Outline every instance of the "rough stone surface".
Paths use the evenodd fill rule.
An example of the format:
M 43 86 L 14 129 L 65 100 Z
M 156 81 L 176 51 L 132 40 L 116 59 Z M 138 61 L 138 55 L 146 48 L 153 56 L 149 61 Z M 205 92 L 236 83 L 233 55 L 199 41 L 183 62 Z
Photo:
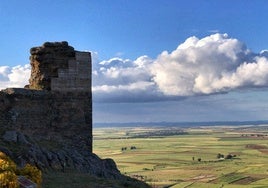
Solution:
M 32 67 L 31 72 L 31 77 L 29 81 L 30 83 L 29 88 L 32 89 L 43 89 L 50 90 L 51 88 L 51 81 L 54 77 L 58 77 L 58 69 L 67 69 L 68 67 L 68 61 L 71 59 L 75 59 L 75 51 L 73 47 L 69 46 L 67 42 L 57 42 L 53 43 L 49 42 L 45 42 L 42 46 L 38 47 L 34 47 L 30 49 L 31 56 L 30 57 L 30 62 Z
M 30 59 L 30 63 L 32 67 L 31 72 L 31 77 L 29 81 L 30 83 L 28 87 L 31 89 L 57 90 L 64 91 L 80 90 L 85 91 L 91 91 L 91 56 L 89 52 L 83 52 L 75 51 L 73 47 L 69 46 L 67 42 L 47 42 L 42 45 L 43 46 L 31 48 L 30 52 L 31 54 Z
M 91 95 L 89 92 L 57 92 L 41 90 L 19 89 L 12 88 L 14 89 L 8 89 L 0 91 L 0 121 L 1 127 L 7 130 L 14 130 L 25 134 L 34 139 L 39 140 L 55 141 L 59 144 L 65 143 L 67 140 L 70 146 L 79 147 L 92 151 L 92 142 Z

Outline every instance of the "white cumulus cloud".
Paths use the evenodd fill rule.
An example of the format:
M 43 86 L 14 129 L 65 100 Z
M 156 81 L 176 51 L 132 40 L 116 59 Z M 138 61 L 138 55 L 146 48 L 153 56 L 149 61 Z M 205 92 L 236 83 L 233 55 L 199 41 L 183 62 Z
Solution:
M 161 91 L 166 95 L 185 96 L 204 94 L 212 94 L 222 92 L 226 92 L 238 88 L 263 87 L 268 87 L 268 74 L 267 70 L 268 66 L 268 59 L 262 54 L 255 54 L 248 50 L 244 44 L 236 39 L 229 38 L 227 34 L 215 34 L 201 39 L 194 37 L 192 37 L 186 40 L 183 44 L 179 45 L 177 49 L 170 53 L 164 52 L 156 59 L 152 66 L 152 71 L 153 79 L 156 83 Z
M 96 69 L 93 72 L 92 76 L 93 82 L 93 86 L 92 90 L 94 95 L 95 100 L 99 101 L 103 100 L 112 102 L 123 101 L 133 101 L 138 100 L 144 101 L 146 96 L 149 98 L 156 89 L 155 85 L 150 74 L 149 65 L 152 61 L 149 57 L 145 56 L 141 56 L 134 61 L 128 60 L 130 59 L 113 58 L 109 60 L 100 62 Z
M 96 99 L 100 100 L 116 102 L 121 99 L 124 101 L 136 99 L 138 101 L 144 101 L 167 100 L 190 96 L 212 94 L 226 92 L 240 88 L 245 88 L 268 87 L 268 53 L 264 50 L 259 53 L 253 53 L 242 42 L 235 38 L 231 38 L 226 34 L 221 34 L 217 33 L 200 39 L 194 36 L 187 39 L 174 50 L 171 52 L 163 51 L 157 58 L 153 59 L 147 56 L 142 56 L 133 61 L 128 59 L 114 58 L 106 61 L 100 62 L 93 76 L 93 92 Z
M 20 65 L 12 67 L 6 66 L 0 66 L 0 89 L 4 89 L 10 87 L 24 87 L 27 83 L 28 85 L 28 80 L 30 77 L 30 65 L 26 64 L 28 65 Z

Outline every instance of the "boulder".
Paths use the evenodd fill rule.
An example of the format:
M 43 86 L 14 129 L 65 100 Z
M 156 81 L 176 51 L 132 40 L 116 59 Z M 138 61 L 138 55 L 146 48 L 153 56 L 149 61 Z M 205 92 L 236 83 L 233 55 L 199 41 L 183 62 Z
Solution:
M 17 140 L 17 132 L 13 130 L 11 131 L 5 131 L 4 135 L 3 136 L 3 140 L 7 142 L 15 142 L 16 144 Z

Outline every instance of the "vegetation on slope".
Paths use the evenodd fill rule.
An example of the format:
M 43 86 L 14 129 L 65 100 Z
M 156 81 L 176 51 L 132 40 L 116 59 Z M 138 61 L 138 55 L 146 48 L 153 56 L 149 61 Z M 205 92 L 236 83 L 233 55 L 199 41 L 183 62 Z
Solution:
M 22 168 L 18 168 L 16 164 L 7 156 L 4 153 L 0 152 L 0 187 L 15 188 L 19 187 L 18 178 L 18 176 L 24 176 L 34 182 L 40 187 L 42 182 L 42 175 L 41 171 L 34 166 L 27 164 Z

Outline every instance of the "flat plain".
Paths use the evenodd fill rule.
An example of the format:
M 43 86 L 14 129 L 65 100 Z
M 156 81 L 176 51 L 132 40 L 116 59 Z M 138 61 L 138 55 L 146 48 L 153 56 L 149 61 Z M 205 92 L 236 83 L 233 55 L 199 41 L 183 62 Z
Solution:
M 247 126 L 210 126 L 176 127 L 112 127 L 94 128 L 93 132 L 94 140 L 94 153 L 103 158 L 110 158 L 114 159 L 120 171 L 129 176 L 145 181 L 153 187 L 192 188 L 241 188 L 263 188 L 268 187 L 268 125 L 253 126 L 249 125 Z

